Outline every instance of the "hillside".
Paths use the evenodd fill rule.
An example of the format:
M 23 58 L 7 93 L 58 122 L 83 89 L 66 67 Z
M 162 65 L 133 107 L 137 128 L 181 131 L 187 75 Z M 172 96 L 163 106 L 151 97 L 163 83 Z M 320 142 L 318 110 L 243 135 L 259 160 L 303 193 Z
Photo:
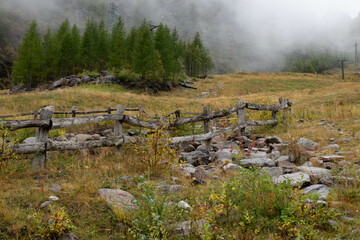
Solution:
M 240 170 L 240 175 L 234 172 L 219 173 L 217 177 L 206 178 L 207 185 L 194 185 L 193 180 L 171 170 L 152 177 L 148 171 L 139 171 L 138 158 L 130 143 L 122 156 L 115 155 L 111 148 L 92 152 L 62 152 L 50 154 L 46 172 L 32 173 L 30 156 L 20 160 L 10 176 L 1 171 L 0 178 L 3 190 L 0 194 L 0 238 L 10 239 L 40 236 L 46 239 L 46 225 L 58 220 L 50 216 L 61 207 L 60 215 L 70 219 L 72 227 L 67 224 L 62 231 L 70 231 L 82 239 L 145 239 L 151 236 L 156 239 L 198 239 L 202 236 L 207 239 L 216 239 L 214 233 L 226 239 L 291 239 L 299 235 L 311 239 L 359 238 L 360 216 L 358 208 L 360 199 L 359 182 L 357 177 L 360 145 L 360 96 L 359 92 L 360 80 L 359 75 L 348 75 L 346 81 L 341 81 L 339 75 L 325 75 L 282 73 L 236 73 L 227 75 L 216 75 L 206 79 L 199 79 L 194 83 L 198 90 L 178 88 L 172 92 L 163 92 L 156 96 L 136 91 L 128 91 L 117 85 L 88 85 L 42 92 L 32 92 L 18 95 L 0 96 L 0 115 L 4 115 L 30 111 L 52 105 L 59 111 L 70 110 L 73 105 L 84 111 L 103 109 L 121 104 L 131 108 L 141 106 L 152 115 L 162 116 L 177 109 L 192 112 L 202 112 L 204 106 L 209 106 L 211 111 L 222 110 L 235 105 L 238 98 L 251 102 L 277 104 L 279 96 L 293 101 L 292 114 L 287 126 L 255 128 L 251 136 L 277 136 L 284 142 L 296 143 L 300 138 L 311 139 L 323 147 L 336 142 L 345 160 L 331 163 L 321 162 L 323 156 L 336 153 L 333 149 L 297 152 L 311 164 L 323 169 L 327 166 L 332 175 L 341 177 L 331 184 L 330 194 L 324 206 L 305 200 L 298 191 L 286 185 L 280 188 L 256 170 Z M 110 208 L 97 192 L 100 188 L 125 190 L 135 195 L 141 210 L 135 215 L 128 215 L 120 209 Z M 187 222 L 190 218 L 195 224 L 200 219 L 206 219 L 205 229 L 193 227 L 189 234 L 182 237 L 169 230 L 176 222 Z M 66 129 L 66 133 L 91 133 L 113 127 L 111 123 L 102 124 Z M 152 188 L 164 184 L 181 184 L 186 188 L 181 192 L 162 194 Z M 173 135 L 186 134 L 196 130 L 196 126 L 188 126 L 169 132 Z M 269 115 L 250 111 L 246 114 L 249 119 L 267 120 Z M 60 199 L 52 203 L 54 210 L 41 206 L 51 195 L 56 195 Z M 33 135 L 35 130 L 17 131 L 18 137 L 22 139 Z M 50 137 L 64 136 L 65 132 L 51 129 Z M 183 203 L 179 209 L 175 204 L 181 200 L 188 202 L 190 207 Z M 237 191 L 235 195 L 227 195 L 229 191 Z M 246 156 L 244 152 L 236 156 L 242 158 Z M 215 165 L 211 165 L 210 169 L 216 169 Z M 234 200 L 230 203 L 227 196 Z M 56 226 L 57 231 L 63 228 Z M 224 205 L 230 210 L 226 212 Z M 138 132 L 134 127 L 131 131 Z

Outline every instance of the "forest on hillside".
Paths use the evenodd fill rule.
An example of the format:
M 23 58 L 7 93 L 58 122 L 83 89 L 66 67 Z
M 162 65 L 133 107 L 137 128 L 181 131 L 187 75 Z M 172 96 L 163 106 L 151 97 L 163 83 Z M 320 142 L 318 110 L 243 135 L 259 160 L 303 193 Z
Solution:
M 202 42 L 200 34 L 196 34 L 192 41 L 184 41 L 180 39 L 176 30 L 171 30 L 167 25 L 151 26 L 145 19 L 138 28 L 133 27 L 128 33 L 126 30 L 122 19 L 120 16 L 109 34 L 104 21 L 98 22 L 92 18 L 88 20 L 83 35 L 75 23 L 71 28 L 68 18 L 64 21 L 56 31 L 48 30 L 43 38 L 39 32 L 37 22 L 33 20 L 22 41 L 18 53 L 18 57 L 14 64 L 12 75 L 15 84 L 23 83 L 27 85 L 29 89 L 40 83 L 45 83 L 61 77 L 80 73 L 85 70 L 99 72 L 106 69 L 110 69 L 115 73 L 122 74 L 122 81 L 141 81 L 144 85 L 163 84 L 169 81 L 177 80 L 186 74 L 190 76 L 206 76 L 208 72 L 214 65 L 210 56 L 209 51 Z
M 13 62 L 17 59 L 17 51 L 29 24 L 36 18 L 40 35 L 43 36 L 47 33 L 47 29 L 57 29 L 65 18 L 71 23 L 76 23 L 81 33 L 85 31 L 87 20 L 93 18 L 99 23 L 102 19 L 109 32 L 119 15 L 123 18 L 124 27 L 129 33 L 132 27 L 140 27 L 144 18 L 156 25 L 162 23 L 172 29 L 176 28 L 180 39 L 193 39 L 197 33 L 201 34 L 202 40 L 209 50 L 215 66 L 211 72 L 219 74 L 242 71 L 246 72 L 271 71 L 323 72 L 322 69 L 337 67 L 338 56 L 346 57 L 351 63 L 354 43 L 360 34 L 358 30 L 360 16 L 354 19 L 340 15 L 332 15 L 328 25 L 314 24 L 305 35 L 300 32 L 291 38 L 286 37 L 281 26 L 277 27 L 273 19 L 268 19 L 266 13 L 255 11 L 256 17 L 248 14 L 249 2 L 231 0 L 221 1 L 165 0 L 39 0 L 35 0 L 30 2 L 26 0 L 15 0 L 0 2 L 0 79 L 12 77 L 11 71 Z M 289 23 L 290 31 L 296 33 L 301 26 L 295 27 Z M 115 3 L 114 15 L 110 14 L 110 3 Z M 329 56 L 325 63 L 321 62 L 323 58 Z

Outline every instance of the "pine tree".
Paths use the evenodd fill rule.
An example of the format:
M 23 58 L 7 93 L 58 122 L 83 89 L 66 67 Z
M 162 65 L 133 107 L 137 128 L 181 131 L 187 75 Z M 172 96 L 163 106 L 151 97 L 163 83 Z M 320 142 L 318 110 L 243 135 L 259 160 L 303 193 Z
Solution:
M 135 43 L 137 38 L 137 34 L 138 32 L 136 28 L 132 28 L 125 40 L 125 56 L 126 62 L 129 68 L 133 68 L 134 66 L 134 57 Z
M 116 68 L 121 69 L 122 67 L 125 63 L 126 55 L 125 40 L 126 34 L 123 21 L 120 15 L 117 22 L 114 26 L 112 30 L 111 47 L 111 52 L 109 58 L 109 65 Z M 135 40 L 132 41 L 135 42 Z
M 174 57 L 174 45 L 170 31 L 170 29 L 162 24 L 161 23 L 158 27 L 154 37 L 155 44 L 155 48 L 158 52 L 160 56 L 160 59 L 162 63 L 164 72 L 163 80 L 167 79 L 174 74 L 174 64 L 175 66 Z
M 98 27 L 98 36 L 96 44 L 97 50 L 96 56 L 96 60 L 99 64 L 98 66 L 100 71 L 103 70 L 104 67 L 108 59 L 109 51 L 108 47 L 109 45 L 108 33 L 105 27 L 104 21 L 101 21 Z
M 71 43 L 72 45 L 70 49 L 70 54 L 71 58 L 70 61 L 72 68 L 73 73 L 75 73 L 79 72 L 79 66 L 81 58 L 81 37 L 80 32 L 76 24 L 74 24 L 71 33 Z
M 148 24 L 145 19 L 142 24 L 138 30 L 137 37 L 135 44 L 134 53 L 134 71 L 141 75 L 142 80 L 149 79 L 153 73 L 157 71 L 154 68 L 154 64 L 156 60 L 156 54 L 151 33 L 148 26 Z
M 84 34 L 83 35 L 82 41 L 82 45 L 81 49 L 84 67 L 90 70 L 96 69 L 95 68 L 96 54 L 97 50 L 96 45 L 97 47 L 98 31 L 98 27 L 96 22 L 93 18 L 87 21 L 87 22 Z
M 43 68 L 43 57 L 42 40 L 39 33 L 36 21 L 34 20 L 31 24 L 27 32 L 22 40 L 22 43 L 19 49 L 18 55 L 18 59 L 15 61 L 13 69 L 13 78 L 16 83 L 24 83 L 28 82 L 28 88 L 31 89 L 32 85 L 37 83 L 41 81 L 44 75 Z
M 59 51 L 59 62 L 60 76 L 68 75 L 69 65 L 73 56 L 72 55 L 71 51 L 72 45 L 72 37 L 69 20 L 67 18 L 61 25 L 58 31 L 57 35 L 60 48 Z

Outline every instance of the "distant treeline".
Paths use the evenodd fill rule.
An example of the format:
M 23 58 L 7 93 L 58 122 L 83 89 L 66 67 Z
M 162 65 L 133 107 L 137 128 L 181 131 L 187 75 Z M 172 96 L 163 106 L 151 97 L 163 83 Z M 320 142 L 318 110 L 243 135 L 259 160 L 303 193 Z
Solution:
M 338 62 L 341 57 L 339 53 L 333 52 L 328 50 L 324 50 L 310 51 L 310 50 L 305 53 L 299 51 L 295 51 L 287 56 L 286 61 L 286 66 L 284 71 L 292 72 L 315 73 L 323 73 L 327 70 L 335 68 L 339 66 Z
M 199 33 L 197 33 L 192 41 L 184 41 L 180 39 L 176 30 L 171 30 L 165 25 L 161 24 L 155 29 L 151 29 L 145 19 L 140 27 L 131 29 L 129 33 L 125 30 L 123 21 L 120 16 L 118 20 L 114 25 L 111 33 L 108 32 L 103 21 L 97 22 L 93 19 L 88 20 L 83 35 L 75 24 L 71 27 L 69 21 L 65 20 L 56 31 L 49 30 L 43 37 L 39 34 L 37 23 L 33 21 L 22 40 L 18 53 L 18 57 L 14 64 L 12 76 L 15 83 L 23 83 L 29 86 L 33 86 L 53 80 L 60 77 L 79 73 L 85 71 L 100 71 L 111 68 L 114 72 L 123 70 L 138 75 L 138 79 L 146 84 L 158 83 L 176 80 L 185 74 L 192 76 L 205 75 L 214 65 L 208 50 L 203 44 Z

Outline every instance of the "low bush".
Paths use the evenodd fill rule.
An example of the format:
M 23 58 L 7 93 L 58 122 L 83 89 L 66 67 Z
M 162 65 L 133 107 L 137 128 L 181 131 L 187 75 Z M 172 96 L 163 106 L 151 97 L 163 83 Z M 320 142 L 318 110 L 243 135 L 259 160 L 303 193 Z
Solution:
M 136 170 L 142 172 L 146 172 L 150 176 L 157 176 L 166 171 L 175 159 L 176 154 L 176 150 L 170 147 L 171 143 L 169 133 L 166 131 L 167 125 L 165 124 L 159 128 L 148 134 L 144 140 L 133 144 L 134 144 L 136 154 L 136 158 L 129 162 L 131 169 Z
M 225 183 L 218 189 L 214 190 L 205 201 L 199 201 L 193 217 L 194 220 L 205 218 L 210 224 L 213 233 L 226 239 L 253 239 L 259 237 L 263 234 L 269 237 L 269 233 L 280 236 L 284 239 L 316 239 L 319 233 L 318 229 L 331 229 L 328 220 L 336 218 L 336 213 L 326 204 L 317 204 L 317 200 L 316 196 L 305 196 L 301 191 L 294 189 L 287 183 L 279 184 L 275 184 L 270 176 L 255 169 L 242 169 L 239 176 Z

